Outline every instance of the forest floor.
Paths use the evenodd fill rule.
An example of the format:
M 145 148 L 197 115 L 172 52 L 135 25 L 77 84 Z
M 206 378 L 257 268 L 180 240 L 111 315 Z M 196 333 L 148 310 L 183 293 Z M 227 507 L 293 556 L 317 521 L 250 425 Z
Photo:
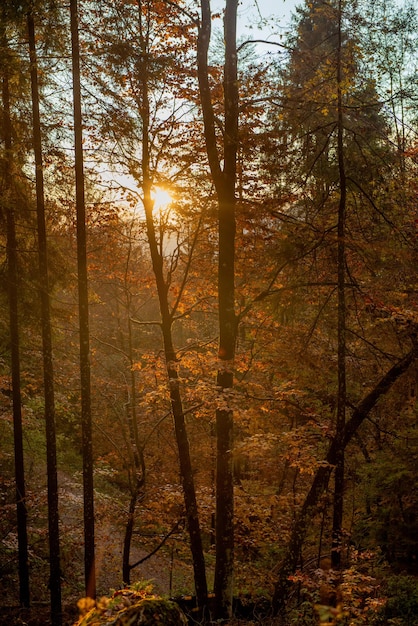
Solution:
M 61 534 L 61 565 L 63 573 L 62 590 L 63 612 L 63 626 L 71 626 L 78 618 L 77 602 L 83 595 L 84 582 L 83 563 L 83 492 L 81 478 L 78 473 L 73 475 L 59 471 L 59 491 Z M 126 512 L 118 499 L 97 491 L 95 495 L 95 517 L 97 592 L 98 597 L 111 595 L 112 591 L 122 587 L 122 557 Z M 175 542 L 168 549 L 160 551 L 148 558 L 153 546 L 143 538 L 137 538 L 134 534 L 130 558 L 132 564 L 146 558 L 132 573 L 131 582 L 142 581 L 149 581 L 153 588 L 153 592 L 166 597 L 190 592 L 193 588 L 193 571 L 191 565 L 178 558 Z M 17 583 L 15 590 L 0 602 L 0 626 L 48 626 L 50 622 L 49 595 L 47 584 L 48 569 L 44 567 L 42 581 L 38 573 L 35 580 L 31 580 L 31 609 L 19 608 Z M 45 489 L 45 485 L 39 485 L 40 492 Z M 245 622 L 234 620 L 233 625 Z

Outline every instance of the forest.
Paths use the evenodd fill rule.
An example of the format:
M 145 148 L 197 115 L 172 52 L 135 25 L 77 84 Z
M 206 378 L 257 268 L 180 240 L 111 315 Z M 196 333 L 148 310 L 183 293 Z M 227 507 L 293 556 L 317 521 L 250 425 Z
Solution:
M 0 8 L 0 236 L 1 240 L 0 327 L 0 625 L 257 624 L 284 626 L 418 626 L 418 283 L 418 8 L 413 0 L 304 0 L 286 27 L 276 20 L 254 27 L 261 10 L 253 0 L 111 0 L 2 0 Z M 251 4 L 254 32 L 236 27 Z

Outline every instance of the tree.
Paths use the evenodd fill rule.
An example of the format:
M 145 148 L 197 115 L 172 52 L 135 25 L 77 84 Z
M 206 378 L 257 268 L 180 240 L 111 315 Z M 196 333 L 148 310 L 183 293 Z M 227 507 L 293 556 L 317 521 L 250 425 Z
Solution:
M 94 510 L 93 463 L 90 368 L 89 302 L 88 297 L 87 254 L 83 154 L 80 75 L 80 58 L 78 31 L 78 9 L 77 0 L 70 1 L 73 78 L 74 118 L 75 153 L 76 193 L 77 227 L 77 248 L 79 303 L 80 360 L 81 403 L 84 501 L 85 578 L 86 596 L 95 599 L 96 593 Z
M 339 195 L 337 227 L 337 280 L 338 302 L 338 355 L 337 359 L 338 367 L 338 391 L 337 395 L 336 440 L 341 440 L 344 431 L 347 396 L 346 389 L 346 280 L 346 253 L 345 248 L 346 230 L 347 188 L 344 141 L 343 67 L 342 26 L 342 2 L 339 0 L 338 7 L 338 34 L 336 80 L 337 102 L 337 150 L 339 181 Z M 339 442 L 335 470 L 333 530 L 331 558 L 333 567 L 338 569 L 341 563 L 343 515 L 344 491 L 344 448 Z
M 363 20 L 360 27 L 363 32 L 363 44 L 366 51 L 368 62 L 375 78 L 376 88 L 379 92 L 392 123 L 393 139 L 399 151 L 399 166 L 401 175 L 406 164 L 405 157 L 405 151 L 414 133 L 414 128 L 409 123 L 410 112 L 413 107 L 412 101 L 416 88 L 416 79 L 413 74 L 413 61 L 415 57 L 417 28 L 417 11 L 414 3 L 408 2 L 399 5 L 390 0 L 386 2 L 375 2 L 371 5 L 364 2 L 362 14 Z
M 2 57 L 3 61 L 1 69 L 2 81 L 3 133 L 4 150 L 2 173 L 2 185 L 4 202 L 2 212 L 5 217 L 7 235 L 6 252 L 8 271 L 9 314 L 10 332 L 12 387 L 14 438 L 15 467 L 17 522 L 18 535 L 19 589 L 20 602 L 22 606 L 29 607 L 30 599 L 27 524 L 27 512 L 23 441 L 20 348 L 18 294 L 19 289 L 18 272 L 18 246 L 16 232 L 15 215 L 18 202 L 18 197 L 13 185 L 13 171 L 14 165 L 13 158 L 12 127 L 10 93 L 10 73 L 11 63 L 8 43 L 6 33 L 6 5 L 3 5 L 1 18 L 1 44 L 3 51 Z
M 42 143 L 40 117 L 37 60 L 33 6 L 30 6 L 27 15 L 27 21 L 29 41 L 29 48 L 31 67 L 30 71 L 31 81 L 33 124 L 33 143 L 36 171 L 36 192 L 39 270 L 39 289 L 41 304 L 41 317 L 43 356 L 46 440 L 47 446 L 48 506 L 48 512 L 51 606 L 51 618 L 53 626 L 60 626 L 62 621 L 60 549 L 59 528 L 58 491 L 55 418 L 54 375 L 53 365 L 49 289 L 48 263 L 43 171 Z
M 170 311 L 167 295 L 170 278 L 165 278 L 163 271 L 163 256 L 157 245 L 153 212 L 154 204 L 152 193 L 153 180 L 150 170 L 150 150 L 149 137 L 150 115 L 149 110 L 148 75 L 149 69 L 145 59 L 147 54 L 147 30 L 140 14 L 139 23 L 140 46 L 143 58 L 140 76 L 142 83 L 141 95 L 142 109 L 142 157 L 141 161 L 143 198 L 149 247 L 159 300 L 161 323 L 171 404 L 179 453 L 179 459 L 188 528 L 193 561 L 196 592 L 199 606 L 203 608 L 207 601 L 207 586 L 205 565 L 193 475 L 184 416 L 184 412 L 176 363 L 177 357 L 173 344 L 172 327 L 175 311 L 175 307 Z M 141 2 L 138 9 L 141 10 Z
M 216 612 L 218 619 L 231 616 L 233 585 L 234 539 L 233 523 L 234 513 L 232 450 L 233 446 L 233 412 L 228 399 L 228 395 L 233 386 L 233 372 L 237 331 L 237 319 L 235 311 L 235 195 L 238 142 L 238 100 L 236 27 L 238 3 L 234 0 L 226 0 L 224 22 L 225 54 L 223 86 L 224 123 L 222 153 L 218 153 L 218 143 L 208 69 L 208 52 L 211 29 L 211 13 L 209 0 L 201 0 L 201 21 L 199 29 L 197 62 L 200 98 L 203 115 L 206 147 L 209 164 L 218 199 L 218 299 L 219 321 L 219 366 L 217 378 L 219 393 L 219 405 L 216 411 L 217 460 L 216 479 L 216 551 L 215 582 Z
M 276 614 L 284 610 L 290 583 L 289 576 L 295 571 L 299 558 L 302 545 L 306 535 L 309 519 L 318 504 L 318 500 L 327 486 L 333 467 L 336 463 L 341 446 L 345 449 L 369 414 L 383 395 L 388 392 L 399 377 L 403 375 L 417 358 L 417 350 L 416 345 L 406 355 L 391 367 L 371 391 L 367 394 L 353 411 L 351 417 L 346 423 L 340 441 L 334 438 L 329 446 L 325 461 L 317 470 L 314 479 L 294 522 L 291 535 L 280 568 L 278 580 L 276 584 L 273 599 L 273 608 Z
M 377 181 L 392 180 L 391 166 L 397 160 L 388 135 L 390 131 L 381 101 L 360 51 L 362 42 L 349 26 L 360 22 L 359 14 L 342 3 L 313 2 L 300 9 L 297 35 L 289 42 L 289 62 L 281 75 L 283 82 L 283 96 L 275 112 L 277 129 L 273 142 L 279 138 L 281 170 L 277 175 L 278 209 L 275 213 L 282 223 L 282 233 L 292 233 L 293 241 L 281 254 L 290 253 L 306 274 L 295 276 L 296 289 L 305 289 L 311 303 L 318 293 L 318 303 L 308 336 L 308 343 L 321 339 L 320 330 L 328 341 L 332 338 L 331 352 L 325 351 L 337 365 L 338 379 L 335 384 L 335 398 L 326 410 L 336 414 L 333 436 L 335 474 L 332 552 L 335 568 L 340 564 L 340 540 L 343 521 L 344 453 L 345 412 L 348 405 L 354 406 L 353 397 L 359 397 L 358 374 L 354 365 L 361 356 L 366 345 L 385 354 L 391 344 L 373 333 L 373 320 L 360 315 L 358 301 L 377 286 L 367 258 L 370 253 L 379 249 L 385 222 L 393 225 L 396 219 L 395 203 L 381 197 Z M 311 503 L 318 503 L 318 487 L 319 483 L 315 479 L 293 524 L 292 538 L 286 551 L 281 572 L 285 572 L 289 561 L 296 568 L 306 531 L 306 506 L 312 512 Z M 337 320 L 330 323 L 329 305 L 335 302 L 338 310 Z M 316 475 L 329 477 L 331 468 L 319 468 Z M 321 378 L 316 392 L 321 399 L 325 381 Z M 277 605 L 283 588 L 277 584 L 274 601 Z M 351 365 L 347 370 L 347 354 Z
M 177 75 L 179 60 L 167 55 L 169 45 L 178 52 L 184 46 L 182 25 L 172 28 L 173 35 L 168 35 L 164 25 L 176 14 L 175 7 L 167 8 L 166 12 L 155 11 L 152 3 L 139 1 L 133 5 L 112 4 L 104 9 L 105 18 L 114 25 L 113 16 L 117 14 L 116 31 L 122 23 L 126 25 L 124 40 L 121 47 L 118 31 L 112 39 L 107 32 L 104 41 L 107 65 L 100 79 L 106 98 L 107 111 L 100 124 L 115 133 L 119 165 L 135 181 L 129 197 L 135 206 L 139 201 L 143 207 L 147 239 L 158 297 L 161 332 L 163 343 L 171 407 L 179 456 L 180 472 L 184 496 L 185 512 L 193 561 L 196 592 L 200 608 L 206 606 L 207 590 L 205 566 L 194 481 L 178 369 L 178 358 L 174 342 L 173 324 L 182 317 L 178 310 L 188 279 L 196 235 L 192 235 L 189 256 L 184 265 L 184 274 L 178 281 L 170 303 L 170 290 L 175 272 L 187 246 L 177 242 L 172 253 L 166 255 L 164 218 L 154 211 L 154 186 L 168 182 L 169 176 L 162 173 L 165 165 L 168 172 L 172 166 L 167 157 L 173 135 L 183 114 L 182 103 L 167 117 L 168 97 L 173 89 L 176 97 L 184 89 L 172 77 Z M 126 100 L 120 98 L 119 85 L 124 85 L 129 101 L 128 115 L 116 117 L 114 113 L 121 105 L 126 112 Z M 160 111 L 163 119 L 161 123 L 155 121 Z M 171 179 L 176 180 L 175 167 Z M 173 227 L 168 226 L 169 234 L 173 233 Z M 179 140 L 176 133 L 172 141 Z M 113 70 L 116 61 L 118 72 Z

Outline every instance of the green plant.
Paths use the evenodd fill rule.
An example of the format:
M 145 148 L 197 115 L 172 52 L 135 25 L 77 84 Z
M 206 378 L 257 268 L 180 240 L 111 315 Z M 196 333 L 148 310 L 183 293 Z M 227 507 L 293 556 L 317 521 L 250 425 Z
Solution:
M 304 601 L 299 605 L 291 610 L 288 614 L 287 618 L 289 626 L 316 626 L 318 622 L 317 614 L 314 609 L 313 603 L 310 601 Z
M 387 581 L 386 590 L 387 602 L 381 613 L 384 620 L 378 623 L 385 624 L 398 624 L 401 626 L 414 626 L 418 625 L 418 582 L 414 577 L 405 575 L 391 576 Z

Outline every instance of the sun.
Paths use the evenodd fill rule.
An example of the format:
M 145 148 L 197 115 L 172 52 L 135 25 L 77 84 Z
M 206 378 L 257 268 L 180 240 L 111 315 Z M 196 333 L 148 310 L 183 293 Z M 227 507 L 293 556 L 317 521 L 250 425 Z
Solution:
M 156 211 L 164 209 L 173 202 L 173 197 L 168 190 L 162 187 L 154 187 L 153 191 L 154 209 Z

